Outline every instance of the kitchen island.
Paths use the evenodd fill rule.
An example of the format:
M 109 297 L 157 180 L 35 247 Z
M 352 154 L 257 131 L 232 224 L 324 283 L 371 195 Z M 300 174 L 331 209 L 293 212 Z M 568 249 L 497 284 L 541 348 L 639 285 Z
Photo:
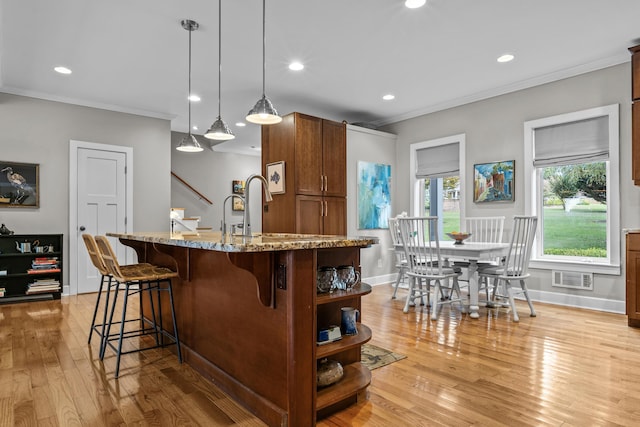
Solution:
M 108 233 L 136 251 L 139 262 L 148 262 L 178 270 L 180 278 L 173 285 L 177 322 L 185 361 L 268 424 L 272 426 L 306 426 L 315 424 L 316 419 L 337 411 L 357 402 L 370 382 L 370 371 L 360 363 L 360 347 L 371 338 L 371 331 L 362 323 L 358 323 L 358 334 L 319 347 L 316 343 L 318 329 L 340 324 L 340 308 L 348 306 L 361 310 L 360 297 L 372 291 L 369 285 L 361 283 L 351 290 L 320 294 L 316 293 L 316 271 L 321 266 L 353 265 L 360 271 L 360 250 L 378 242 L 375 237 L 354 237 L 294 234 L 255 234 L 251 237 L 229 236 L 224 240 L 219 232 L 207 232 L 190 235 L 152 232 L 130 234 Z M 317 363 L 325 357 L 341 362 L 345 375 L 336 384 L 320 389 L 315 388 Z M 171 329 L 170 313 L 164 309 L 170 305 L 162 301 L 164 324 Z

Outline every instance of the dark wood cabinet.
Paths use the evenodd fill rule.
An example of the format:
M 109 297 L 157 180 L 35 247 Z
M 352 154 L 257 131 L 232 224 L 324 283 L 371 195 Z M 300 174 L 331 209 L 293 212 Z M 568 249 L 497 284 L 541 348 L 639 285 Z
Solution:
M 632 100 L 640 100 L 640 45 L 629 49 L 632 54 Z
M 632 74 L 631 78 L 632 82 L 632 91 L 631 95 L 633 103 L 632 108 L 632 178 L 635 185 L 640 185 L 640 99 L 640 45 L 638 45 L 629 49 L 632 55 L 632 59 L 631 63 L 632 69 Z
M 0 236 L 0 296 L 0 304 L 14 302 L 44 299 L 60 299 L 62 287 L 62 269 L 63 239 L 61 234 L 15 234 L 17 235 Z
M 340 123 L 295 112 L 283 117 L 283 121 L 277 125 L 262 126 L 262 173 L 266 176 L 266 164 L 285 161 L 285 193 L 274 195 L 273 201 L 264 205 L 262 229 L 265 232 L 344 235 L 346 231 L 346 124 Z
M 296 197 L 296 233 L 309 234 L 340 235 L 345 234 L 345 227 L 344 218 L 346 218 L 346 198 L 342 197 L 334 197 L 308 196 L 300 195 Z
M 626 234 L 626 313 L 628 317 L 628 322 L 629 326 L 640 327 L 640 231 L 631 231 Z
M 346 197 L 346 124 L 325 120 L 323 120 L 322 132 L 323 138 L 323 151 L 322 155 L 323 163 L 323 172 L 324 184 L 323 195 L 327 196 Z

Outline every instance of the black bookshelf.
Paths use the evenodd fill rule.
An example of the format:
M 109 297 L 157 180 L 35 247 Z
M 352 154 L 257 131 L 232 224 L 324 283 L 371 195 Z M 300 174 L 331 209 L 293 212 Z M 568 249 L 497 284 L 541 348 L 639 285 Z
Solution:
M 63 234 L 16 234 L 0 236 L 0 296 L 0 304 L 25 301 L 53 299 L 60 299 L 63 286 Z M 30 250 L 21 252 L 19 246 L 25 242 L 30 244 Z

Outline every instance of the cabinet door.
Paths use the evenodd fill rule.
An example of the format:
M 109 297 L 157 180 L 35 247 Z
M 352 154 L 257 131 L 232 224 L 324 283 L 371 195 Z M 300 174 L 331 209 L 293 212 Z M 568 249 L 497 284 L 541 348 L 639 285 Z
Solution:
M 640 185 L 640 101 L 635 101 L 632 106 L 632 178 L 634 181 L 635 185 Z
M 323 234 L 328 235 L 346 235 L 346 198 L 342 197 L 325 197 L 323 201 L 324 205 Z
M 632 56 L 632 100 L 640 100 L 640 52 L 635 52 Z
M 323 146 L 323 171 L 325 182 L 324 196 L 337 196 L 346 197 L 346 125 L 342 123 L 325 120 L 323 120 L 322 132 Z
M 296 233 L 309 234 L 323 234 L 324 206 L 323 198 L 319 196 L 296 196 Z
M 628 317 L 628 325 L 633 326 L 640 327 L 640 293 L 638 288 L 640 285 L 640 233 L 629 233 L 626 237 L 626 313 Z
M 322 187 L 323 183 L 322 170 L 322 119 L 297 113 L 295 124 L 296 128 L 295 157 L 295 188 L 296 194 L 322 195 Z

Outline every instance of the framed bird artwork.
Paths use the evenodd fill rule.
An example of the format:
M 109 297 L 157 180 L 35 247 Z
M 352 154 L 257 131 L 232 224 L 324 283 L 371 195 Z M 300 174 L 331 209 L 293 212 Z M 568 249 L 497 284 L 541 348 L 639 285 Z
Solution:
M 12 162 L 0 161 L 0 208 L 39 208 L 39 164 L 22 163 Z

